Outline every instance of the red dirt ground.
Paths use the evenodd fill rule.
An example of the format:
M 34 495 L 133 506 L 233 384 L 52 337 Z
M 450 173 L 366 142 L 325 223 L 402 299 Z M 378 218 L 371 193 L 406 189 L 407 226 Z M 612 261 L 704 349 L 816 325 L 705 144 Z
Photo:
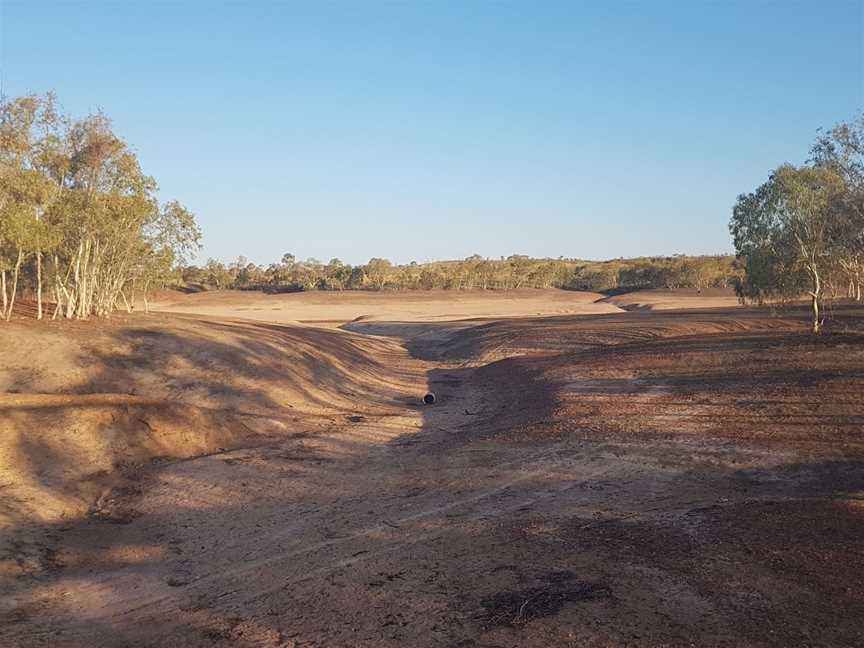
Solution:
M 0 645 L 6 646 L 778 646 L 856 646 L 864 644 L 864 318 L 860 306 L 837 309 L 824 336 L 807 335 L 805 310 L 712 309 L 497 319 L 407 322 L 372 316 L 338 330 L 168 314 L 116 318 L 106 323 L 15 323 L 0 328 L 0 486 L 6 496 L 2 508 Z M 427 389 L 436 392 L 439 404 L 425 408 L 418 401 Z

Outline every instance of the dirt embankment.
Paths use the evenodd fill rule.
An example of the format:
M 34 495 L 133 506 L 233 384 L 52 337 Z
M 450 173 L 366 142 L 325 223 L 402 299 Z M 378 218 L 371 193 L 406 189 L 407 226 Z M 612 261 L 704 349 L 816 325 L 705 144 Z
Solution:
M 859 308 L 836 309 L 826 333 L 818 339 L 808 333 L 807 308 L 791 308 L 776 316 L 763 309 L 703 310 L 632 313 L 616 316 L 526 318 L 476 323 L 465 328 L 437 329 L 437 334 L 415 331 L 414 353 L 477 368 L 475 380 L 496 392 L 495 412 L 486 422 L 496 433 L 504 431 L 512 438 L 534 439 L 663 438 L 682 436 L 747 439 L 805 449 L 835 439 L 838 452 L 847 446 L 856 452 L 864 443 L 864 413 L 859 395 L 864 392 L 864 331 Z M 352 325 L 355 330 L 386 331 L 386 324 Z M 426 339 L 431 337 L 438 345 L 429 346 Z
M 378 336 L 395 336 L 405 338 L 412 353 L 419 357 L 447 362 L 486 363 L 498 359 L 527 355 L 563 354 L 649 340 L 721 333 L 741 333 L 749 331 L 803 331 L 807 329 L 807 314 L 801 309 L 789 310 L 776 314 L 757 308 L 737 308 L 724 310 L 708 309 L 654 312 L 625 312 L 596 315 L 497 318 L 478 318 L 456 322 L 414 322 L 356 321 L 343 325 L 342 329 Z
M 115 318 L 107 322 L 63 323 L 19 321 L 0 327 L 0 347 L 3 351 L 0 379 L 0 469 L 4 496 L 0 519 L 6 525 L 53 521 L 85 512 L 106 488 L 156 458 L 186 458 L 329 427 L 346 415 L 391 414 L 419 418 L 411 409 L 424 390 L 423 377 L 402 347 L 390 340 L 309 327 L 160 316 Z
M 628 292 L 604 298 L 601 302 L 616 306 L 626 311 L 670 310 L 685 309 L 724 308 L 733 308 L 739 305 L 739 300 L 732 288 L 715 288 L 693 289 L 647 289 Z

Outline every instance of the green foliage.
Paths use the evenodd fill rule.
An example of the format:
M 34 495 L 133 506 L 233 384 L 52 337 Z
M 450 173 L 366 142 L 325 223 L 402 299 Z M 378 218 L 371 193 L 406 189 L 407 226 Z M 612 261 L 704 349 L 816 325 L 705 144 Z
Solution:
M 353 267 L 335 259 L 324 265 L 312 260 L 275 263 L 264 268 L 253 264 L 234 264 L 227 266 L 211 259 L 202 269 L 190 265 L 182 270 L 182 276 L 188 283 L 204 283 L 214 288 L 259 289 L 278 291 L 319 290 L 502 290 L 522 288 L 559 288 L 602 292 L 642 288 L 711 287 L 733 286 L 739 273 L 731 256 L 660 257 L 600 262 L 558 259 L 533 259 L 526 256 L 513 256 L 506 259 L 493 260 L 474 255 L 464 260 L 396 265 L 385 259 L 373 258 L 366 264 Z
M 110 314 L 121 302 L 130 309 L 136 292 L 144 292 L 171 279 L 174 269 L 198 248 L 200 234 L 192 214 L 175 200 L 160 207 L 155 197 L 156 181 L 143 173 L 136 157 L 127 144 L 113 133 L 110 120 L 100 112 L 75 121 L 59 114 L 53 95 L 33 95 L 0 102 L 0 264 L 3 310 L 8 320 L 13 304 L 7 304 L 5 271 L 12 269 L 11 299 L 13 303 L 21 270 L 24 282 L 38 295 L 40 307 L 43 290 L 43 259 L 48 259 L 47 278 L 55 306 L 54 315 L 82 318 Z
M 821 328 L 821 304 L 826 296 L 846 296 L 860 300 L 864 278 L 864 117 L 850 124 L 842 124 L 820 136 L 813 148 L 810 164 L 798 167 L 787 164 L 777 168 L 765 183 L 752 192 L 739 196 L 733 211 L 730 227 L 737 254 L 746 270 L 736 288 L 740 297 L 761 303 L 767 299 L 795 299 L 807 294 L 812 300 L 814 333 Z

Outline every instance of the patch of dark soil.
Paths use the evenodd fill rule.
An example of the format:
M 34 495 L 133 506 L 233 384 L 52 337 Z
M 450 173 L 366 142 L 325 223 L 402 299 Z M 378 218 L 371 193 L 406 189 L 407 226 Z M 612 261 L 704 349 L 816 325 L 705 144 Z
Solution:
M 128 485 L 106 491 L 93 505 L 88 513 L 91 518 L 115 524 L 129 524 L 141 515 L 130 503 L 142 495 L 142 487 L 135 485 Z
M 533 620 L 556 615 L 566 604 L 594 600 L 612 598 L 612 593 L 609 587 L 601 584 L 576 580 L 576 575 L 568 571 L 554 571 L 546 575 L 543 584 L 534 587 L 513 591 L 505 591 L 488 596 L 481 600 L 483 611 L 481 617 L 484 630 L 502 626 L 522 626 Z
M 273 458 L 291 461 L 329 462 L 332 461 L 332 457 L 323 456 L 310 449 L 300 447 L 293 450 L 287 451 L 273 455 Z
M 438 386 L 457 387 L 462 384 L 462 379 L 446 377 L 444 378 L 437 379 L 432 382 L 433 385 Z
M 5 628 L 15 624 L 31 623 L 35 619 L 39 619 L 44 613 L 44 602 L 35 601 L 21 604 L 4 611 L 0 612 L 0 626 Z
M 742 439 L 806 450 L 829 442 L 835 449 L 839 442 L 856 451 L 864 444 L 864 409 L 858 397 L 864 385 L 860 355 L 848 351 L 864 344 L 864 337 L 857 334 L 827 335 L 817 339 L 804 334 L 768 333 L 689 335 L 619 344 L 582 352 L 515 358 L 485 367 L 477 373 L 504 387 L 518 380 L 521 388 L 512 401 L 524 412 L 519 419 L 501 408 L 501 423 L 512 440 L 617 438 L 634 436 L 671 439 L 680 437 Z M 495 371 L 506 368 L 506 376 Z
M 596 556 L 596 560 L 611 565 L 638 565 L 663 572 L 675 582 L 682 582 L 712 604 L 716 617 L 736 626 L 738 635 L 769 646 L 806 645 L 862 645 L 864 630 L 857 621 L 864 617 L 864 508 L 856 501 L 806 499 L 802 500 L 758 501 L 695 508 L 682 519 L 654 522 L 614 520 L 601 524 L 586 524 L 583 517 L 569 523 L 570 550 Z M 817 640 L 814 629 L 823 628 Z
M 242 464 L 252 461 L 252 457 L 228 457 L 220 459 L 224 463 L 229 465 Z
M 712 544 L 750 557 L 777 578 L 788 578 L 798 586 L 818 592 L 818 600 L 825 604 L 834 603 L 840 610 L 854 605 L 864 619 L 864 508 L 858 502 L 814 500 L 747 503 L 726 508 L 707 520 Z
M 40 560 L 43 572 L 51 572 L 58 571 L 64 568 L 65 566 L 60 556 L 60 552 L 56 548 L 46 546 L 41 548 L 40 553 Z
M 89 516 L 94 519 L 115 524 L 125 525 L 133 522 L 141 514 L 137 511 L 129 508 L 112 508 L 110 509 L 100 509 L 91 511 Z
M 545 420 L 551 413 L 556 403 L 555 394 L 549 383 L 545 381 L 539 368 L 518 358 L 509 358 L 482 366 L 470 377 L 480 388 L 486 390 L 487 396 L 483 404 L 485 416 L 480 426 L 483 438 L 497 438 L 504 436 L 511 440 L 517 440 L 526 428 L 533 429 L 538 420 Z
M 697 541 L 691 536 L 681 531 L 670 524 L 653 524 L 630 520 L 605 520 L 600 523 L 594 521 L 586 523 L 583 517 L 575 520 L 570 532 L 576 546 L 581 550 L 598 550 L 607 556 L 630 561 L 643 561 L 655 568 L 659 567 L 671 571 L 688 570 L 693 567 L 693 560 L 698 548 Z

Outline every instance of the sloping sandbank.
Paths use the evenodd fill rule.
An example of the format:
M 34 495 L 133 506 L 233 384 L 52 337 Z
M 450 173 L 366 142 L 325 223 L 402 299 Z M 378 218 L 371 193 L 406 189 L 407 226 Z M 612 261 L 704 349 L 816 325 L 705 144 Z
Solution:
M 615 306 L 625 311 L 644 310 L 700 309 L 709 308 L 732 308 L 740 305 L 738 298 L 732 288 L 709 288 L 700 290 L 693 288 L 681 288 L 677 289 L 649 289 L 634 291 L 601 299 L 603 303 Z
M 473 318 L 495 318 L 555 315 L 595 314 L 622 312 L 616 304 L 603 302 L 603 295 L 598 293 L 549 289 L 520 289 L 505 291 L 441 291 L 317 291 L 275 294 L 267 294 L 256 291 L 209 291 L 189 294 L 166 292 L 159 295 L 151 306 L 156 311 L 201 314 L 220 318 L 237 317 L 272 322 L 301 322 L 324 326 L 338 326 L 356 320 L 417 322 L 455 320 Z

